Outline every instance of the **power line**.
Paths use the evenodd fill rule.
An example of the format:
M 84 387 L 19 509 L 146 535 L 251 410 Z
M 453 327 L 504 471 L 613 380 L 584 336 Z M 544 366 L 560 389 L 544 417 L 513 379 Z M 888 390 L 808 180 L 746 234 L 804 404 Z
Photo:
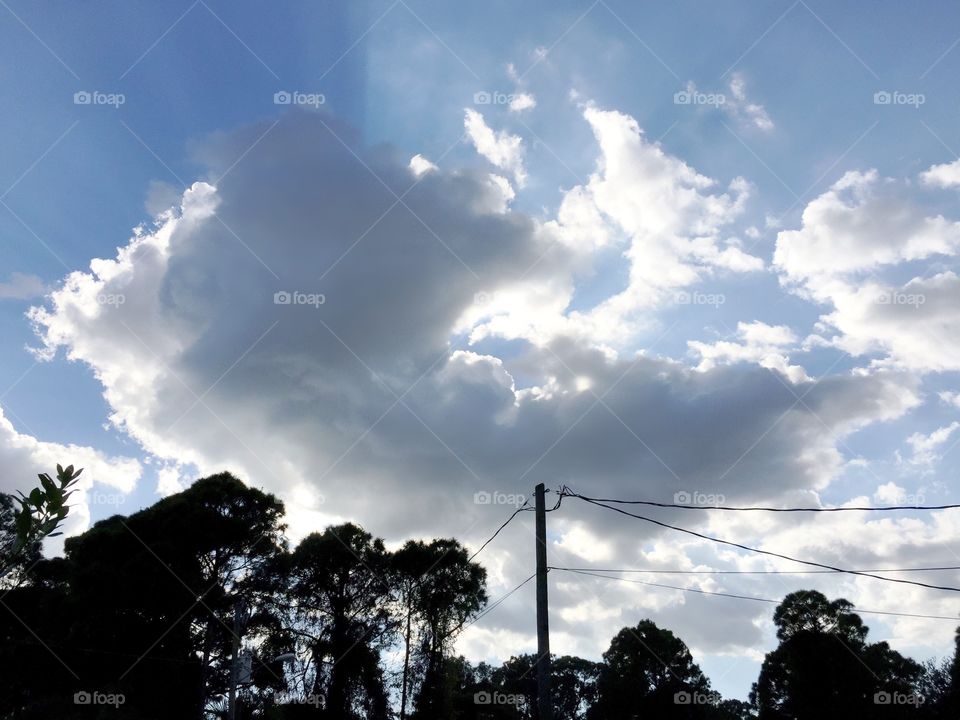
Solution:
M 792 575 L 823 574 L 836 574 L 842 571 L 834 570 L 728 570 L 715 569 L 695 570 L 649 569 L 602 568 L 586 567 L 576 568 L 556 568 L 561 570 L 651 574 L 698 575 Z M 935 567 L 861 569 L 850 571 L 859 573 L 874 572 L 916 572 L 955 571 L 960 570 L 960 566 L 942 566 Z
M 588 575 L 605 579 L 667 589 L 679 590 L 685 592 L 689 592 L 706 595 L 761 602 L 769 604 L 780 604 L 782 600 L 742 595 L 657 583 L 612 576 L 570 568 L 555 567 L 549 569 L 570 572 L 582 575 Z M 854 607 L 852 611 L 859 613 L 911 618 L 947 620 L 960 623 L 960 616 L 956 617 L 886 611 L 867 610 Z
M 527 508 L 528 501 L 525 501 L 523 505 L 515 510 L 499 528 L 494 532 L 492 536 L 485 541 L 475 553 L 469 557 L 468 562 L 471 561 L 484 550 L 486 546 L 496 538 L 499 534 L 520 512 L 532 510 L 532 508 Z
M 468 623 L 462 626 L 463 630 L 474 624 L 491 612 L 508 598 L 536 577 L 536 573 L 534 573 L 520 583 L 511 590 L 489 606 L 481 613 Z
M 568 488 L 561 491 L 568 496 L 578 498 L 594 505 L 662 527 L 687 534 L 698 538 L 748 551 L 836 572 L 867 577 L 894 583 L 912 585 L 932 589 L 954 592 L 960 592 L 959 587 L 936 585 L 898 578 L 894 578 L 878 575 L 868 572 L 841 568 L 822 563 L 795 558 L 790 556 L 757 548 L 711 536 L 640 515 L 604 503 L 572 492 Z
M 563 486 L 560 491 L 555 491 L 548 488 L 543 492 L 547 493 L 551 493 L 555 492 L 559 495 L 556 503 L 552 508 L 548 508 L 544 511 L 548 513 L 555 511 L 559 509 L 566 494 L 567 486 Z
M 701 590 L 701 589 L 678 586 L 616 577 L 592 572 L 560 567 L 551 567 L 551 569 L 565 571 L 583 575 L 587 575 L 637 584 L 654 587 L 692 592 L 700 594 L 719 596 L 737 599 L 749 600 L 772 603 L 779 603 L 779 600 L 767 599 L 721 592 Z
M 569 493 L 573 496 L 589 501 L 620 504 L 642 505 L 663 508 L 673 508 L 687 510 L 755 511 L 792 513 L 803 512 L 848 512 L 852 511 L 871 512 L 884 512 L 909 510 L 924 511 L 955 509 L 960 508 L 960 504 L 934 505 L 902 505 L 880 506 L 853 506 L 820 508 L 810 507 L 790 507 L 784 508 L 764 506 L 695 505 L 676 503 L 668 503 L 645 500 L 630 500 L 603 498 L 595 498 Z
M 501 526 L 494 532 L 492 536 L 485 541 L 476 552 L 471 555 L 468 562 L 473 560 L 492 540 L 496 538 L 503 529 L 521 512 L 530 512 L 535 509 L 528 506 L 530 500 L 525 500 L 523 504 L 513 512 Z M 565 496 L 564 492 L 560 490 L 556 504 L 551 508 L 546 510 L 546 512 L 552 512 L 559 509 Z M 552 492 L 549 489 L 545 492 Z
M 534 573 L 492 604 L 488 605 L 487 608 L 468 623 L 462 623 L 452 632 L 457 632 L 461 630 L 470 627 L 499 606 L 505 600 L 533 579 L 537 575 Z M 469 558 L 468 562 L 472 561 L 475 557 L 481 553 L 520 512 L 527 511 L 531 511 L 534 509 L 527 507 L 530 501 L 526 501 L 510 515 L 507 519 Z M 562 499 L 562 495 L 558 500 L 555 509 L 559 508 Z

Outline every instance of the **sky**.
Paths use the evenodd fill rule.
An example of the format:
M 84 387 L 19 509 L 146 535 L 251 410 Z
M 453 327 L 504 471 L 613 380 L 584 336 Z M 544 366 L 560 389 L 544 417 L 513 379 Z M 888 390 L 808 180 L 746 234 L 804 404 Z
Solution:
M 476 549 L 539 483 L 600 497 L 716 505 L 878 506 L 956 503 L 960 429 L 960 158 L 960 12 L 947 3 L 785 1 L 444 3 L 413 0 L 262 4 L 217 1 L 65 3 L 55 11 L 23 0 L 0 1 L 0 82 L 8 111 L 0 115 L 0 451 L 7 492 L 60 461 L 87 468 L 68 531 L 78 533 L 98 519 L 147 506 L 201 476 L 226 469 L 285 500 L 293 539 L 333 522 L 354 520 L 394 544 L 411 537 L 455 536 Z M 771 605 L 557 571 L 550 575 L 552 649 L 598 659 L 616 630 L 648 617 L 679 634 L 722 694 L 745 698 L 765 652 L 775 647 Z M 958 511 L 768 515 L 664 509 L 655 518 L 755 547 L 852 569 L 960 565 Z M 547 520 L 551 566 L 656 570 L 798 570 L 798 565 L 692 538 L 568 498 Z M 810 586 L 869 610 L 957 617 L 951 593 L 847 575 L 629 575 L 666 585 L 770 599 Z M 474 659 L 498 660 L 536 648 L 530 584 L 462 634 L 457 649 Z M 921 660 L 949 652 L 955 621 L 863 614 L 873 637 Z M 510 591 L 533 570 L 533 520 L 524 512 L 483 553 L 493 599 Z M 928 583 L 957 585 L 957 572 L 922 573 Z

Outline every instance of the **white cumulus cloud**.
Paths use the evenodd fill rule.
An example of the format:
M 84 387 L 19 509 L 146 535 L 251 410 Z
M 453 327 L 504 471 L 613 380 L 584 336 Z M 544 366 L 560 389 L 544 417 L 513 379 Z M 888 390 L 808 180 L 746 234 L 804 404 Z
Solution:
M 334 520 L 355 519 L 392 542 L 409 537 L 455 535 L 476 548 L 512 508 L 474 502 L 479 492 L 527 495 L 537 482 L 586 490 L 598 496 L 670 499 L 681 489 L 721 494 L 733 503 L 805 502 L 832 483 L 848 465 L 840 445 L 861 428 L 901 417 L 921 403 L 918 378 L 895 368 L 794 380 L 805 402 L 762 366 L 768 355 L 788 357 L 796 339 L 784 328 L 753 323 L 740 328 L 740 349 L 717 350 L 714 367 L 695 370 L 680 362 L 640 353 L 635 345 L 612 353 L 608 340 L 630 336 L 614 326 L 652 311 L 677 289 L 730 270 L 727 228 L 742 212 L 749 186 L 738 178 L 723 187 L 646 139 L 635 121 L 622 113 L 587 108 L 585 115 L 601 151 L 588 183 L 569 191 L 564 218 L 531 218 L 507 204 L 504 185 L 484 172 L 438 169 L 424 173 L 399 206 L 383 184 L 402 193 L 412 184 L 408 157 L 387 150 L 361 155 L 376 177 L 328 132 L 315 113 L 289 113 L 268 135 L 257 125 L 207 140 L 200 155 L 209 168 L 157 222 L 138 229 L 111 259 L 95 259 L 87 270 L 72 273 L 32 315 L 44 358 L 60 353 L 87 366 L 102 386 L 113 422 L 161 462 L 161 491 L 172 491 L 183 482 L 180 467 L 203 474 L 227 469 L 285 498 L 295 535 Z M 622 567 L 677 551 L 694 564 L 738 561 L 693 544 L 681 545 L 654 528 L 566 499 L 550 552 L 558 567 L 601 557 Z M 640 592 L 629 586 L 595 595 L 603 579 L 565 578 L 554 594 L 558 652 L 597 652 L 626 617 L 648 612 L 664 623 L 692 608 L 708 619 L 703 599 Z M 567 309 L 581 272 L 589 272 L 596 253 L 619 249 L 629 270 L 629 287 L 578 316 Z M 491 595 L 504 592 L 527 577 L 532 534 L 523 512 L 481 559 L 493 569 Z M 713 650 L 741 649 L 758 638 L 758 609 L 742 607 L 724 623 L 695 622 L 690 641 Z M 531 638 L 527 613 L 505 607 L 465 640 L 480 651 L 497 641 L 500 653 L 519 649 Z M 515 333 L 516 342 L 468 349 L 471 332 L 500 317 L 530 320 L 522 329 L 495 327 L 487 338 Z M 891 535 L 889 526 L 874 533 L 894 555 L 904 543 L 929 542 L 926 528 Z M 718 529 L 774 547 L 796 538 L 730 525 Z M 804 552 L 831 554 L 801 525 Z M 715 522 L 668 510 L 662 518 L 699 525 Z M 874 562 L 885 546 L 880 542 L 849 561 Z M 758 583 L 749 589 L 780 596 L 780 589 Z M 599 241 L 589 236 L 593 225 L 606 229 Z M 588 625 L 578 620 L 587 611 L 599 620 Z M 860 539 L 852 525 L 841 537 Z
M 488 126 L 482 114 L 472 109 L 466 109 L 464 124 L 467 133 L 477 152 L 495 166 L 512 174 L 518 185 L 523 186 L 526 179 L 526 173 L 523 162 L 524 150 L 522 139 L 503 130 L 496 132 Z
M 834 345 L 855 356 L 876 354 L 876 363 L 924 371 L 960 370 L 960 279 L 954 270 L 960 245 L 960 223 L 926 210 L 904 182 L 881 178 L 876 171 L 860 172 L 850 171 L 803 210 L 801 229 L 779 231 L 773 260 L 785 287 L 829 309 L 821 318 L 820 335 L 813 343 Z M 919 272 L 917 261 L 941 261 Z

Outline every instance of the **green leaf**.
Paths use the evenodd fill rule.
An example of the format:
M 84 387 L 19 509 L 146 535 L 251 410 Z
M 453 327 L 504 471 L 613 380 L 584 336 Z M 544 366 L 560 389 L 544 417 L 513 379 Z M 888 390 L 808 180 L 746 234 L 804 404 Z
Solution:
M 43 487 L 46 491 L 48 495 L 60 493 L 60 489 L 55 484 L 48 474 L 44 473 L 44 474 L 39 475 L 40 480 Z
M 65 488 L 75 482 L 82 472 L 82 468 L 73 473 L 73 466 L 70 466 L 62 473 L 58 475 L 61 485 L 61 487 Z
M 33 525 L 33 519 L 32 514 L 25 509 L 18 512 L 15 522 L 16 530 L 18 537 L 25 540 L 30 533 Z
M 29 500 L 36 508 L 40 509 L 43 505 L 45 498 L 42 491 L 38 488 L 34 488 L 31 492 L 29 496 Z

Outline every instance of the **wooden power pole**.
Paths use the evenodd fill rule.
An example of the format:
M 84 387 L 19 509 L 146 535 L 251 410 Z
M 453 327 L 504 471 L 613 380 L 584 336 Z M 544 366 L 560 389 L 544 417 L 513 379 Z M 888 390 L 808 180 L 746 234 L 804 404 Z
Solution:
M 552 710 L 550 686 L 550 656 L 549 639 L 546 534 L 545 488 L 542 483 L 535 487 L 536 585 L 537 632 L 538 640 L 537 685 L 539 720 L 552 720 Z

